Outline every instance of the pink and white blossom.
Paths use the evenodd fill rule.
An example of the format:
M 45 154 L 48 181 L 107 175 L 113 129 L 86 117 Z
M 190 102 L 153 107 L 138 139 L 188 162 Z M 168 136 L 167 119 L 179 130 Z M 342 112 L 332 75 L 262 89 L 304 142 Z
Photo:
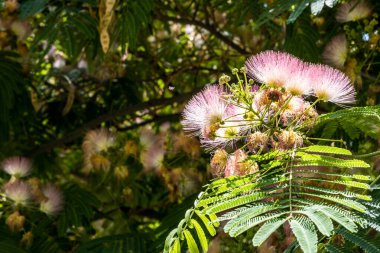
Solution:
M 208 138 L 210 133 L 210 128 L 214 125 L 220 123 L 224 118 L 228 116 L 228 105 L 223 99 L 223 87 L 215 85 L 211 85 L 206 87 L 205 89 L 193 97 L 186 106 L 183 113 L 183 119 L 181 122 L 185 131 L 190 133 L 194 135 L 198 135 L 204 138 Z
M 340 106 L 347 106 L 355 103 L 355 90 L 349 79 L 345 74 L 338 70 L 328 66 L 320 64 L 310 65 L 309 70 L 309 76 L 313 90 L 315 96 L 319 99 L 324 101 L 328 101 L 336 104 Z
M 283 87 L 288 79 L 291 77 L 293 72 L 298 71 L 302 67 L 304 63 L 293 55 L 283 52 L 279 52 L 268 50 L 252 56 L 246 61 L 245 65 L 247 69 L 247 74 L 252 78 L 261 83 L 264 83 L 270 86 L 275 87 Z
M 24 177 L 30 174 L 32 166 L 31 162 L 28 158 L 16 156 L 8 158 L 7 159 L 3 161 L 2 166 L 4 171 L 8 174 L 12 176 L 19 177 Z
M 330 65 L 331 65 L 340 69 L 342 69 L 343 68 L 347 58 L 348 50 L 347 42 L 345 34 L 340 34 L 335 36 L 331 39 L 331 40 L 326 46 L 322 55 L 323 61 Z
M 7 198 L 8 198 L 13 201 L 16 205 L 20 204 L 22 205 L 26 205 L 31 199 L 31 190 L 29 185 L 25 182 L 20 180 L 16 180 L 16 181 L 9 182 L 4 185 L 4 192 Z
M 338 22 L 343 23 L 352 21 L 356 21 L 367 17 L 371 14 L 372 10 L 372 8 L 368 2 L 369 1 L 363 0 L 352 0 L 348 2 L 341 4 L 337 10 L 336 14 L 336 18 Z
M 55 215 L 60 211 L 62 210 L 64 202 L 63 201 L 63 195 L 61 191 L 55 186 L 51 184 L 49 184 L 44 187 L 41 190 L 46 199 L 40 203 L 40 210 L 45 213 L 49 215 Z
M 293 69 L 289 76 L 285 81 L 285 89 L 294 96 L 310 95 L 312 92 L 312 88 L 310 84 L 310 82 L 308 78 L 308 64 L 304 63 L 298 65 L 297 68 Z
M 92 154 L 97 153 L 103 151 L 105 151 L 113 145 L 115 141 L 115 136 L 107 129 L 102 128 L 100 129 L 88 131 L 84 139 L 83 145 L 83 149 L 86 154 Z

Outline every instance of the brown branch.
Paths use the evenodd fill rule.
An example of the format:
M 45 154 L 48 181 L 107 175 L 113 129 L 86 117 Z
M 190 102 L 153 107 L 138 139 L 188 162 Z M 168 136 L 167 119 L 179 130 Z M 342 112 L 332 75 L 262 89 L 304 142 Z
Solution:
M 158 106 L 163 106 L 183 102 L 189 99 L 193 95 L 201 89 L 197 89 L 192 92 L 187 93 L 170 98 L 156 99 L 134 105 L 132 105 L 118 111 L 113 111 L 102 115 L 86 123 L 80 127 L 68 134 L 63 136 L 63 137 L 42 145 L 34 149 L 35 150 L 32 154 L 32 156 L 51 151 L 54 148 L 63 146 L 68 143 L 70 143 L 79 138 L 86 132 L 90 129 L 98 127 L 101 123 L 106 122 L 112 121 L 119 117 L 126 115 L 130 115 L 142 110 Z
M 134 129 L 154 122 L 159 122 L 174 121 L 179 119 L 181 114 L 179 113 L 174 113 L 176 114 L 158 115 L 155 116 L 150 119 L 138 123 L 123 127 L 117 127 L 117 130 L 120 131 L 124 131 Z
M 189 20 L 191 19 L 173 17 L 164 15 L 160 13 L 157 13 L 157 17 L 162 20 L 167 21 L 172 21 L 177 23 L 194 25 L 202 28 L 208 31 L 216 37 L 232 48 L 234 49 L 238 52 L 244 55 L 249 55 L 250 53 L 240 46 L 221 33 L 213 26 L 194 19 L 195 20 Z

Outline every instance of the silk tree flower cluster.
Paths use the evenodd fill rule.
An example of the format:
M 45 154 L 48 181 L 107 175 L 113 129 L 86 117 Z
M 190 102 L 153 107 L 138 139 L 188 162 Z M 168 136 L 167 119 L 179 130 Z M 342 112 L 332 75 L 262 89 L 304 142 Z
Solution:
M 184 130 L 192 135 L 199 136 L 202 146 L 214 153 L 211 162 L 212 173 L 217 176 L 245 175 L 258 171 L 258 166 L 252 161 L 246 159 L 248 154 L 261 154 L 274 150 L 286 150 L 304 146 L 305 134 L 313 125 L 318 116 L 315 106 L 320 101 L 335 103 L 339 106 L 348 106 L 355 103 L 355 90 L 347 76 L 340 71 L 326 65 L 307 63 L 288 53 L 272 51 L 265 51 L 249 58 L 241 69 L 233 69 L 232 73 L 236 78 L 236 82 L 231 83 L 231 77 L 227 75 L 222 75 L 219 80 L 219 84 L 208 86 L 189 101 L 184 110 L 182 123 Z
M 20 231 L 23 229 L 26 219 L 22 212 L 25 208 L 33 209 L 37 206 L 40 211 L 45 213 L 50 216 L 56 215 L 63 208 L 63 195 L 59 189 L 52 184 L 42 185 L 39 179 L 35 178 L 26 179 L 26 177 L 30 175 L 32 168 L 32 163 L 28 158 L 16 156 L 5 159 L 2 163 L 2 170 L 10 176 L 9 181 L 5 182 L 1 189 L 2 201 L 5 215 L 8 215 L 6 222 L 9 228 L 13 231 Z

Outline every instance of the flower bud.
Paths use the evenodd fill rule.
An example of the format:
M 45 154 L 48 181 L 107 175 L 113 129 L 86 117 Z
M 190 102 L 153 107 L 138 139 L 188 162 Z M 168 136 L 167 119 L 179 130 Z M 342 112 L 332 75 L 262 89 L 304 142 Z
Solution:
M 240 68 L 240 72 L 244 74 L 245 73 L 247 73 L 247 68 L 244 66 Z
M 223 74 L 219 79 L 219 85 L 222 85 L 227 83 L 231 80 L 230 76 Z
M 128 201 L 133 201 L 134 197 L 134 195 L 133 190 L 129 187 L 125 187 L 122 192 L 123 193 L 123 197 Z
M 223 174 L 226 166 L 228 157 L 228 153 L 223 149 L 217 149 L 215 152 L 215 153 L 211 160 L 211 163 L 210 163 L 212 171 L 211 171 L 214 176 L 219 176 Z
M 22 230 L 24 226 L 25 222 L 25 216 L 21 215 L 18 210 L 9 215 L 7 219 L 6 218 L 6 223 L 9 228 L 12 232 L 18 232 Z
M 126 179 L 129 175 L 129 171 L 127 167 L 125 166 L 118 166 L 115 168 L 114 175 L 118 180 L 122 180 Z
M 91 156 L 91 164 L 94 169 L 100 171 L 98 170 L 108 171 L 108 170 L 110 167 L 110 162 L 107 158 L 103 156 L 98 154 L 95 154 Z
M 26 248 L 30 248 L 33 242 L 33 233 L 31 231 L 27 231 L 29 232 L 24 233 L 22 238 L 21 241 L 21 245 L 22 245 Z
M 252 174 L 258 171 L 259 170 L 259 166 L 258 165 L 255 161 L 251 160 L 245 160 L 245 161 L 240 163 L 238 167 L 238 175 L 245 175 Z
M 138 157 L 139 149 L 139 148 L 135 141 L 129 140 L 125 143 L 124 147 L 124 151 L 126 155 L 127 156 L 131 156 L 136 158 Z
M 266 150 L 267 148 L 269 137 L 267 134 L 260 132 L 256 132 L 250 135 L 249 136 L 247 142 L 247 146 L 250 151 L 255 153 L 259 150 Z
M 292 130 L 286 131 L 288 130 L 284 130 L 279 133 L 277 137 L 278 139 L 278 149 L 282 150 L 286 150 L 295 148 L 300 147 L 303 145 L 303 140 L 302 136 Z
M 228 158 L 225 170 L 225 177 L 233 176 L 234 175 L 238 176 L 243 175 L 242 172 L 243 171 L 240 167 L 247 157 L 247 156 L 243 150 L 239 149 L 235 151 L 233 155 L 229 156 L 229 158 Z

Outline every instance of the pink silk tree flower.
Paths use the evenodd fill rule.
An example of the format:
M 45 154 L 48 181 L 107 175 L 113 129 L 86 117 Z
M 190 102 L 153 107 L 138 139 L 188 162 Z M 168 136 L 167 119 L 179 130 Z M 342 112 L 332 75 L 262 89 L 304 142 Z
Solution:
M 244 175 L 242 174 L 241 174 L 240 169 L 241 164 L 247 157 L 247 156 L 244 151 L 243 151 L 239 149 L 235 151 L 233 155 L 229 156 L 224 173 L 225 175 L 225 177 L 234 176 L 232 175 Z
M 296 65 L 292 72 L 291 72 L 289 76 L 285 81 L 285 89 L 294 96 L 302 96 L 302 95 L 306 96 L 311 95 L 312 91 L 312 87 L 308 78 L 308 64 L 302 62 L 302 63 Z
M 343 23 L 352 21 L 356 21 L 367 17 L 370 16 L 371 12 L 372 12 L 372 8 L 368 2 L 369 1 L 363 0 L 352 0 L 349 2 L 341 4 L 337 10 L 336 14 L 336 18 L 338 22 Z
M 314 64 L 309 66 L 309 77 L 311 81 L 313 88 L 314 94 L 318 99 L 331 102 L 343 107 L 350 105 L 355 103 L 355 90 L 349 79 L 345 74 L 338 70 L 333 68 L 326 65 L 318 64 Z
M 227 103 L 223 99 L 223 87 L 216 85 L 207 86 L 207 87 L 192 98 L 186 106 L 183 113 L 183 119 L 181 122 L 183 126 L 184 131 L 191 133 L 193 135 L 197 135 L 202 137 L 208 139 L 210 132 L 215 125 L 220 123 L 227 115 L 228 107 Z
M 233 147 L 241 134 L 247 131 L 246 129 L 249 125 L 244 121 L 244 114 L 247 112 L 244 108 L 229 104 L 226 109 L 221 121 L 213 126 L 210 130 L 206 138 L 201 138 L 201 143 L 203 147 L 207 150 L 213 150 L 217 148 L 222 148 Z
M 347 42 L 345 34 L 341 34 L 334 36 L 331 40 L 326 46 L 324 50 L 322 55 L 323 61 L 330 65 L 331 65 L 340 69 L 343 69 L 345 63 L 347 58 L 348 50 Z
M 19 204 L 24 205 L 28 204 L 28 203 L 31 199 L 31 190 L 29 185 L 25 182 L 20 180 L 16 180 L 16 181 L 9 182 L 4 185 L 4 192 L 7 198 L 8 198 L 13 201 L 17 205 Z
M 100 128 L 102 129 L 92 130 L 88 132 L 87 132 L 82 146 L 85 153 L 87 154 L 91 154 L 103 151 L 105 151 L 113 145 L 115 141 L 115 136 L 108 129 Z
M 201 143 L 204 148 L 209 151 L 218 148 L 222 148 L 233 147 L 238 137 L 242 130 L 242 129 L 239 125 L 238 126 L 239 122 L 226 122 L 216 130 L 212 137 L 213 138 L 201 139 Z
M 14 157 L 10 157 L 3 161 L 2 166 L 4 171 L 8 174 L 17 178 L 25 177 L 25 176 L 29 175 L 31 171 L 32 165 L 31 161 L 28 158 L 16 156 Z
M 298 70 L 303 64 L 303 62 L 294 56 L 290 54 L 283 52 L 279 52 L 268 50 L 252 56 L 246 61 L 245 65 L 247 69 L 247 74 L 252 78 L 261 83 L 267 84 L 273 87 L 284 87 L 286 80 L 290 78 L 293 72 Z
M 45 213 L 49 215 L 55 215 L 62 210 L 63 206 L 63 195 L 61 191 L 55 186 L 51 184 L 49 184 L 45 186 L 41 190 L 46 199 L 41 202 L 40 205 L 40 210 Z

